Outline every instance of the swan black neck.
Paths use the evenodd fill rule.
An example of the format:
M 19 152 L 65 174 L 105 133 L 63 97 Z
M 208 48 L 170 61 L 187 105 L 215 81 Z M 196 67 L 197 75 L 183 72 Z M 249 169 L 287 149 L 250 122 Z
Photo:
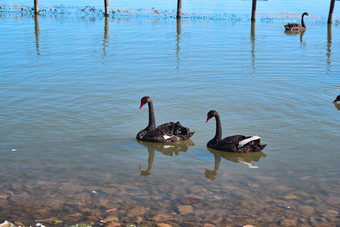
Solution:
M 216 123 L 216 133 L 214 138 L 212 138 L 216 141 L 220 141 L 222 137 L 222 131 L 220 119 L 219 115 L 216 111 L 215 115 Z
M 305 29 L 306 27 L 306 26 L 304 22 L 304 16 L 309 14 L 305 13 L 303 13 L 302 16 L 301 20 L 301 24 Z
M 149 115 L 149 123 L 147 127 L 150 130 L 152 130 L 156 128 L 156 126 L 154 112 L 152 100 L 151 99 L 148 101 Z

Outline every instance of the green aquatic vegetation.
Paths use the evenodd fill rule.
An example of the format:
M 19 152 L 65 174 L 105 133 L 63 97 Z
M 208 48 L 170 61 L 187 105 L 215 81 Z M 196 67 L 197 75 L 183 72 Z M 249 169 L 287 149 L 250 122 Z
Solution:
M 82 223 L 80 224 L 71 225 L 70 227 L 90 227 L 93 225 L 91 224 Z
M 63 223 L 63 221 L 61 220 L 56 220 L 58 221 L 53 221 L 52 224 L 55 225 L 59 225 Z

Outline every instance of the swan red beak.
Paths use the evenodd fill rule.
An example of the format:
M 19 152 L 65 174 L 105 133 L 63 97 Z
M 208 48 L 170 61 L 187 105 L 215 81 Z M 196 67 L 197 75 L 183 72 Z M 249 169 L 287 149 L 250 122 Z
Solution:
M 212 118 L 207 117 L 206 123 Z
M 334 100 L 333 103 L 337 102 L 338 101 L 340 100 L 338 98 Z
M 142 108 L 144 105 L 142 102 L 139 109 L 143 109 Z

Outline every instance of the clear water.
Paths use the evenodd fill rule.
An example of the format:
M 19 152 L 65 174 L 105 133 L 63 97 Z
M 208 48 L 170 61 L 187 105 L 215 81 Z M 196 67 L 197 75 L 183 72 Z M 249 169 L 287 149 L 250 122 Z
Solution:
M 0 12 L 1 27 L 0 66 L 0 219 L 31 224 L 37 221 L 47 224 L 60 219 L 66 225 L 83 222 L 99 225 L 111 222 L 149 226 L 158 223 L 167 223 L 176 226 L 200 226 L 206 224 L 240 226 L 248 224 L 274 226 L 278 225 L 335 226 L 340 224 L 339 113 L 339 106 L 331 103 L 340 92 L 340 28 L 336 21 L 340 11 L 334 10 L 334 24 L 328 27 L 326 22 L 329 4 L 303 1 L 293 9 L 292 1 L 258 1 L 258 21 L 252 25 L 249 18 L 251 1 L 239 1 L 225 10 L 217 10 L 223 1 L 214 1 L 206 7 L 200 1 L 189 1 L 190 7 L 182 9 L 189 16 L 179 21 L 167 16 L 143 13 L 142 17 L 125 15 L 105 18 L 98 14 L 84 14 L 78 11 L 68 14 L 46 12 L 37 17 L 14 10 L 12 1 L 4 1 L 5 10 Z M 138 110 L 141 98 L 146 95 L 153 97 L 157 124 L 176 120 L 196 132 L 190 141 L 168 145 L 136 142 L 136 133 L 147 125 L 148 115 L 147 108 Z M 207 111 L 216 109 L 221 115 L 223 136 L 236 134 L 259 135 L 267 146 L 263 152 L 254 154 L 232 154 L 209 151 L 205 144 L 215 135 L 215 122 L 205 123 Z M 312 17 L 306 18 L 307 30 L 304 34 L 286 34 L 283 30 L 284 23 L 298 20 L 301 11 L 309 11 Z M 167 2 L 163 4 L 151 2 L 156 9 L 172 12 L 173 3 Z M 122 1 L 118 7 L 125 5 L 132 9 L 149 8 L 140 6 L 135 2 Z M 60 8 L 66 12 L 70 7 L 82 8 L 83 4 L 70 2 Z M 41 8 L 56 7 L 51 3 L 42 3 Z M 101 6 L 89 1 L 85 5 Z M 206 12 L 214 8 L 212 17 Z M 229 15 L 238 6 L 235 16 Z M 29 2 L 21 1 L 23 5 L 30 6 Z

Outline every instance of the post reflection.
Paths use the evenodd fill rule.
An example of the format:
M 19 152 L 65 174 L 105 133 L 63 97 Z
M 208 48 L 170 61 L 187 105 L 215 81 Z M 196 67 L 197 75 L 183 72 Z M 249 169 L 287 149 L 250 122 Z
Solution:
M 331 53 L 332 37 L 332 24 L 328 24 L 327 27 L 327 55 L 326 53 L 327 57 L 327 70 L 329 73 L 331 66 Z
M 177 18 L 176 22 L 177 22 L 176 26 L 177 30 L 176 39 L 176 58 L 177 62 L 176 69 L 179 69 L 180 57 L 179 58 L 180 48 L 180 44 L 181 28 L 181 19 L 179 18 Z
M 183 141 L 179 142 L 169 143 L 157 143 L 141 141 L 137 140 L 137 142 L 147 148 L 148 152 L 148 164 L 146 170 L 143 170 L 143 166 L 141 164 L 139 167 L 141 177 L 142 176 L 147 176 L 151 175 L 152 166 L 154 161 L 155 153 L 155 151 L 161 152 L 163 155 L 172 156 L 176 155 L 177 157 L 180 152 L 186 152 L 190 146 L 194 146 L 195 144 L 190 140 Z
M 109 39 L 109 17 L 106 16 L 105 19 L 104 31 L 103 46 L 103 52 L 105 58 L 107 54 L 106 49 L 108 47 Z
M 251 38 L 251 43 L 252 47 L 251 47 L 252 63 L 252 67 L 254 71 L 255 69 L 255 25 L 256 25 L 255 21 L 252 21 L 251 24 L 251 35 L 250 40 Z
M 34 16 L 35 28 L 35 43 L 37 55 L 40 55 L 40 48 L 39 44 L 40 38 L 39 20 L 39 14 L 35 14 Z
M 258 152 L 244 153 L 234 153 L 230 152 L 218 151 L 210 148 L 206 148 L 214 155 L 215 162 L 213 170 L 208 170 L 210 169 L 205 168 L 205 177 L 215 181 L 216 177 L 216 176 L 220 166 L 221 161 L 221 157 L 229 161 L 244 164 L 248 166 L 250 168 L 258 168 L 258 165 L 254 165 L 253 161 L 254 162 L 258 162 L 262 156 L 265 159 L 266 155 L 263 151 Z

